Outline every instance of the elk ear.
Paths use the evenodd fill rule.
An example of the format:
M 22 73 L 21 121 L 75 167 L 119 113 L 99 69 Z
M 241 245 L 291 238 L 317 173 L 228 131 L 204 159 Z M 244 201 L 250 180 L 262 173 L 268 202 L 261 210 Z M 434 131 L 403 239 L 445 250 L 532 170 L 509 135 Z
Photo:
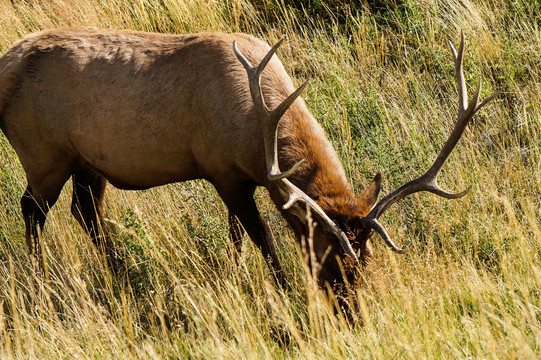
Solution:
M 378 198 L 380 192 L 381 186 L 381 173 L 377 173 L 374 179 L 368 187 L 357 197 L 358 201 L 366 205 L 369 212 L 373 208 Z

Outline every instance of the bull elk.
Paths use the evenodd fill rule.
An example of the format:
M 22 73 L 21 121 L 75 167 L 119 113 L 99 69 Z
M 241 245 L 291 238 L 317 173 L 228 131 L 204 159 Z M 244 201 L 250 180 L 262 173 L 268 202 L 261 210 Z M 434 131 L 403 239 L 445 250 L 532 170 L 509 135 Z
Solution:
M 452 133 L 432 166 L 425 174 L 393 191 L 376 204 L 381 182 L 380 173 L 358 197 L 352 192 L 335 151 L 299 95 L 306 83 L 296 90 L 275 53 L 282 40 L 270 49 L 266 44 L 248 35 L 212 33 L 173 35 L 128 31 L 106 31 L 87 29 L 60 29 L 31 34 L 10 48 L 0 59 L 0 126 L 17 154 L 26 173 L 28 184 L 21 201 L 29 252 L 39 255 L 39 233 L 65 182 L 71 177 L 73 181 L 72 213 L 97 245 L 113 253 L 111 241 L 104 231 L 102 201 L 107 181 L 121 189 L 141 189 L 198 178 L 206 179 L 212 183 L 228 208 L 231 239 L 239 251 L 244 229 L 259 248 L 280 281 L 285 278 L 269 227 L 260 215 L 253 197 L 255 187 L 263 186 L 302 244 L 302 240 L 312 231 L 312 253 L 320 267 L 317 277 L 320 284 L 338 285 L 353 280 L 355 272 L 371 254 L 369 239 L 375 230 L 392 250 L 402 254 L 378 220 L 392 204 L 415 192 L 428 191 L 447 198 L 459 198 L 470 189 L 454 194 L 446 192 L 435 183 L 437 175 L 474 114 L 498 94 L 479 102 L 480 82 L 469 105 L 462 67 L 464 44 L 463 36 L 458 52 L 453 48 L 459 98 L 458 120 Z M 318 225 L 309 231 L 309 217 Z M 346 268 L 344 279 L 341 267 L 345 263 L 354 264 Z

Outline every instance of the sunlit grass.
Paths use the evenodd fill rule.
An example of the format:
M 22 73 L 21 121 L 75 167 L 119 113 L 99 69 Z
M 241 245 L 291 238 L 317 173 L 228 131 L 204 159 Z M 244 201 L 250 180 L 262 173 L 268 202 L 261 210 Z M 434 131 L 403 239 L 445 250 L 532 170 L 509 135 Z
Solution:
M 345 24 L 330 20 L 306 19 L 279 2 L 263 1 L 281 15 L 269 25 L 261 6 L 252 6 L 248 1 L 52 0 L 29 2 L 0 0 L 0 49 L 4 51 L 23 35 L 46 28 L 76 26 L 183 33 L 202 31 L 249 32 L 271 43 L 286 34 L 288 46 L 283 46 L 278 53 L 295 82 L 312 79 L 304 97 L 338 151 L 352 185 L 360 191 L 378 171 L 384 174 L 384 193 L 426 170 L 449 134 L 456 116 L 457 99 L 453 65 L 447 41 L 457 44 L 461 28 L 466 34 L 465 74 L 470 88 L 482 77 L 485 96 L 502 87 L 503 95 L 477 114 L 440 175 L 442 187 L 457 191 L 473 184 L 470 196 L 451 202 L 426 193 L 412 196 L 390 210 L 382 220 L 397 243 L 411 249 L 404 257 L 391 253 L 375 238 L 375 259 L 369 267 L 355 301 L 359 309 L 350 323 L 335 315 L 326 297 L 307 276 L 292 236 L 263 190 L 256 192 L 259 205 L 277 239 L 280 257 L 291 279 L 291 288 L 284 290 L 275 286 L 264 260 L 247 238 L 238 266 L 228 240 L 227 211 L 210 184 L 199 181 L 172 185 L 135 193 L 108 188 L 105 204 L 107 226 L 116 244 L 127 254 L 129 270 L 118 276 L 111 274 L 100 255 L 70 215 L 70 183 L 49 215 L 44 235 L 48 277 L 36 276 L 24 246 L 24 228 L 18 202 L 26 185 L 23 171 L 5 137 L 0 137 L 0 358 L 303 358 L 537 358 L 541 352 L 541 252 L 541 40 L 538 2 L 525 0 L 505 3 L 486 1 L 405 1 L 393 12 L 352 14 Z

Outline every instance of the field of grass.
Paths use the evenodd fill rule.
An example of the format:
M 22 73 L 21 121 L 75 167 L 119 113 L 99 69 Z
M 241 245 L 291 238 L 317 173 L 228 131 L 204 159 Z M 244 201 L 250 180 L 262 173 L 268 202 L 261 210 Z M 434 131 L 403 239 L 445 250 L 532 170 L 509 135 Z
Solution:
M 379 358 L 540 358 L 541 352 L 541 6 L 538 1 L 424 0 L 384 1 L 398 5 L 376 10 L 366 4 L 348 8 L 346 0 L 306 2 L 306 11 L 279 0 L 38 0 L 0 0 L 0 52 L 28 33 L 47 28 L 77 26 L 182 33 L 203 31 L 248 32 L 272 43 L 285 34 L 288 39 L 278 54 L 295 82 L 312 78 L 304 97 L 337 150 L 352 186 L 360 191 L 379 170 L 384 175 L 383 192 L 387 192 L 427 170 L 449 133 L 457 113 L 457 97 L 452 57 L 447 41 L 458 44 L 461 28 L 466 35 L 465 76 L 471 93 L 479 76 L 483 79 L 482 97 L 502 88 L 503 94 L 477 114 L 440 175 L 441 186 L 454 191 L 473 185 L 470 195 L 452 202 L 429 194 L 415 194 L 394 207 L 381 219 L 397 244 L 411 248 L 407 255 L 395 255 L 374 236 L 375 255 L 354 300 L 360 310 L 351 322 L 336 316 L 326 297 L 307 276 L 293 236 L 262 189 L 256 193 L 258 203 L 275 236 L 280 258 L 292 281 L 291 289 L 283 290 L 275 286 L 264 260 L 250 241 L 245 241 L 239 265 L 231 261 L 233 248 L 228 240 L 226 208 L 210 184 L 197 181 L 130 193 L 108 187 L 104 208 L 108 229 L 115 243 L 125 254 L 129 268 L 120 276 L 113 275 L 82 229 L 70 215 L 71 183 L 67 185 L 48 218 L 44 234 L 47 276 L 36 276 L 26 251 L 19 200 L 26 185 L 24 173 L 5 136 L 0 135 L 0 358 L 130 358 L 264 359 L 287 358 L 312 359 Z

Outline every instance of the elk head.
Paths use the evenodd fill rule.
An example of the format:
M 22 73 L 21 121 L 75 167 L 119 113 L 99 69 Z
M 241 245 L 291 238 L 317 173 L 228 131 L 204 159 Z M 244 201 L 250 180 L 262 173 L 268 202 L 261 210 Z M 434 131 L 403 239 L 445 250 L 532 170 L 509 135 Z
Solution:
M 457 193 L 450 193 L 440 188 L 437 183 L 437 177 L 445 162 L 462 135 L 468 123 L 481 108 L 498 95 L 499 91 L 479 102 L 481 83 L 480 78 L 472 100 L 468 103 L 466 85 L 462 68 L 464 48 L 464 36 L 461 32 L 461 41 L 458 53 L 450 42 L 455 61 L 455 69 L 458 86 L 459 103 L 458 116 L 454 129 L 430 169 L 424 174 L 392 191 L 376 204 L 381 184 L 381 176 L 379 172 L 367 189 L 358 198 L 349 193 L 339 206 L 326 204 L 323 196 L 316 201 L 301 190 L 302 184 L 295 185 L 288 179 L 305 160 L 301 159 L 289 169 L 282 172 L 278 164 L 278 124 L 280 120 L 306 86 L 307 82 L 302 85 L 273 110 L 269 110 L 264 101 L 260 84 L 261 74 L 283 40 L 274 45 L 257 67 L 253 67 L 238 49 L 235 42 L 233 46 L 235 54 L 248 73 L 250 92 L 256 109 L 260 117 L 263 131 L 268 178 L 279 190 L 285 200 L 282 208 L 292 214 L 308 227 L 312 222 L 318 225 L 305 230 L 304 234 L 313 241 L 307 248 L 311 250 L 310 262 L 319 264 L 317 274 L 321 286 L 327 283 L 337 289 L 341 288 L 342 284 L 354 282 L 357 274 L 372 252 L 368 241 L 375 231 L 390 249 L 399 254 L 406 253 L 406 249 L 397 247 L 385 229 L 378 220 L 391 205 L 413 193 L 427 191 L 448 199 L 455 199 L 466 195 L 471 187 Z

